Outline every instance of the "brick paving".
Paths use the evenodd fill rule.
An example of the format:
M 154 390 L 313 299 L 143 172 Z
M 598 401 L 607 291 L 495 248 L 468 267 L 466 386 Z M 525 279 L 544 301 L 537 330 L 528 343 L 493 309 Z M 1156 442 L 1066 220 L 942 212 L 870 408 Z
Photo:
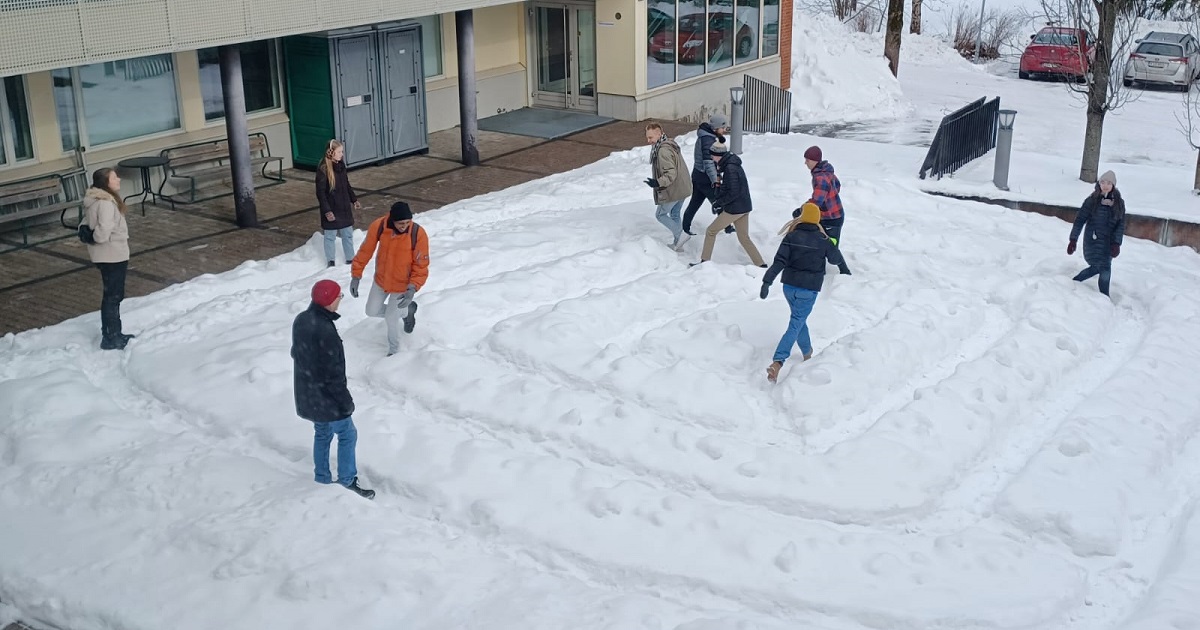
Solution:
M 132 254 L 126 290 L 127 297 L 142 296 L 203 274 L 227 272 L 248 260 L 265 259 L 294 250 L 306 243 L 319 228 L 311 173 L 298 170 L 285 171 L 286 183 L 259 189 L 256 198 L 260 228 L 240 229 L 235 226 L 232 196 L 184 206 L 146 204 L 144 217 L 140 205 L 131 206 L 129 216 Z M 359 227 L 384 214 L 395 200 L 406 200 L 417 213 L 590 164 L 614 152 L 644 145 L 644 123 L 616 122 L 553 141 L 487 131 L 478 134 L 482 166 L 467 168 L 458 163 L 460 142 L 457 128 L 430 135 L 430 152 L 352 171 L 351 179 L 364 207 L 357 217 Z M 99 310 L 100 277 L 88 260 L 85 246 L 57 223 L 29 229 L 32 247 L 22 248 L 20 232 L 0 234 L 0 335 L 47 326 Z M 693 124 L 663 121 L 665 131 L 672 137 L 693 130 Z

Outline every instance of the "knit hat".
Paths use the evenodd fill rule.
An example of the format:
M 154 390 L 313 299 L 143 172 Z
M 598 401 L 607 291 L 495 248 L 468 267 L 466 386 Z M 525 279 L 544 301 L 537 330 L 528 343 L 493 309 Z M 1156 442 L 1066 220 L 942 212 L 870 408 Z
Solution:
M 793 219 L 782 227 L 778 233 L 783 234 L 787 233 L 795 229 L 798 225 L 806 223 L 820 226 L 821 213 L 818 206 L 810 201 L 805 203 L 799 208 L 792 212 Z
M 1115 187 L 1117 182 L 1115 173 L 1110 170 L 1102 174 L 1097 182 L 1108 182 Z
M 728 119 L 725 115 L 717 113 L 710 116 L 709 119 L 709 126 L 714 129 L 720 129 L 728 126 Z
M 718 141 L 711 145 L 709 152 L 713 155 L 723 155 L 728 152 L 728 148 L 726 144 L 722 142 Z
M 810 160 L 818 162 L 822 161 L 822 152 L 819 147 L 814 145 L 808 148 L 804 153 L 804 157 L 806 160 Z
M 329 307 L 341 294 L 341 289 L 339 284 L 333 280 L 325 279 L 316 283 L 311 290 L 311 297 L 313 302 L 322 307 Z
M 400 201 L 396 201 L 391 207 L 389 215 L 390 222 L 394 223 L 402 221 L 411 220 L 413 216 L 409 206 L 406 202 Z

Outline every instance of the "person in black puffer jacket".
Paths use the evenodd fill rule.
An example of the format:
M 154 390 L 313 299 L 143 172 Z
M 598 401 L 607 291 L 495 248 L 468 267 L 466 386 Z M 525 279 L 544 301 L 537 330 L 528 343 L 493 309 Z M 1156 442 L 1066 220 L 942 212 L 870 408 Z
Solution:
M 341 237 L 346 265 L 350 263 L 355 254 L 353 239 L 354 216 L 352 211 L 361 208 L 356 194 L 350 185 L 344 160 L 344 147 L 338 140 L 330 140 L 325 156 L 318 165 L 315 182 L 321 217 L 321 225 L 324 232 L 324 250 L 328 267 L 335 266 L 335 239 Z
M 750 237 L 748 215 L 753 210 L 748 181 L 739 156 L 729 153 L 725 143 L 717 142 L 709 149 L 713 159 L 716 163 L 720 181 L 713 204 L 719 215 L 707 229 L 700 262 L 691 264 L 694 266 L 710 260 L 718 233 L 728 227 L 735 228 L 738 240 L 754 264 L 763 268 L 767 267 L 760 254 Z
M 1111 170 L 1101 176 L 1093 193 L 1084 202 L 1077 216 L 1070 234 L 1067 252 L 1069 256 L 1075 252 L 1078 239 L 1082 231 L 1084 238 L 1084 257 L 1089 266 L 1074 277 L 1075 281 L 1082 282 L 1099 274 L 1099 289 L 1102 294 L 1109 295 L 1112 260 L 1119 255 L 1125 229 L 1125 204 L 1116 184 L 1116 176 Z
M 729 125 L 727 118 L 721 114 L 715 114 L 710 117 L 708 122 L 701 124 L 698 128 L 691 175 L 692 185 L 692 195 L 683 216 L 682 225 L 684 232 L 693 236 L 692 223 L 697 212 L 705 200 L 712 201 L 716 194 L 715 188 L 719 179 L 716 166 L 711 157 L 711 146 L 717 142 L 725 143 L 724 133 L 728 133 Z
M 332 483 L 329 465 L 329 449 L 334 435 L 338 436 L 338 483 L 369 499 L 375 497 L 375 492 L 361 487 L 357 480 L 356 453 L 357 431 L 351 416 L 355 407 L 347 382 L 344 348 L 334 322 L 340 317 L 336 312 L 342 297 L 340 285 L 332 280 L 321 280 L 312 287 L 310 306 L 295 318 L 293 323 L 291 355 L 294 362 L 294 396 L 297 415 L 312 422 L 315 428 L 313 455 L 316 482 L 326 484 Z
M 772 362 L 767 371 L 769 382 L 775 382 L 784 363 L 790 355 L 792 344 L 800 346 L 804 360 L 811 358 L 813 350 L 806 321 L 822 288 L 826 262 L 837 265 L 841 274 L 850 275 L 850 271 L 837 247 L 820 226 L 821 212 L 819 207 L 810 202 L 793 212 L 794 219 L 780 231 L 785 234 L 772 265 L 764 276 L 760 297 L 766 299 L 771 285 L 779 274 L 783 273 L 784 294 L 791 309 L 790 322 L 776 349 Z

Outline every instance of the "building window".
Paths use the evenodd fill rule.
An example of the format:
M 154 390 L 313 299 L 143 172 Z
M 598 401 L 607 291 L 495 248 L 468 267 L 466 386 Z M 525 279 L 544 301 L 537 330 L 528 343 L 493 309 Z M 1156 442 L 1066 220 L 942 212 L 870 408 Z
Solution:
M 275 39 L 240 44 L 243 89 L 247 114 L 280 108 L 278 59 Z M 224 118 L 224 100 L 220 69 L 218 47 L 197 50 L 201 90 L 206 122 Z
M 131 59 L 93 64 L 70 69 L 53 71 L 54 91 L 64 150 L 72 150 L 79 146 L 102 145 L 180 128 L 179 106 L 173 56 L 168 53 Z
M 780 0 L 763 0 L 762 33 L 762 57 L 779 55 Z
M 28 104 L 23 76 L 4 77 L 0 85 L 0 148 L 0 165 L 8 165 L 18 161 L 32 159 L 34 154 Z
M 440 76 L 444 73 L 442 51 L 442 24 L 440 15 L 433 15 L 420 18 L 416 20 L 421 26 L 421 43 L 423 62 L 424 78 Z
M 778 46 L 779 0 L 647 0 L 647 88 L 652 89 L 743 63 L 779 54 Z

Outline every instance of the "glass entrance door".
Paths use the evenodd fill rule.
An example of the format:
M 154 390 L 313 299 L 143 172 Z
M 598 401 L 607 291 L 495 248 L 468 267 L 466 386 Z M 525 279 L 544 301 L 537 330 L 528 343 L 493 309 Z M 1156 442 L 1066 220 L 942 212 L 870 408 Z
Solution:
M 594 5 L 566 3 L 534 3 L 530 11 L 530 30 L 533 34 L 531 57 L 534 62 L 533 105 L 595 112 L 596 108 L 596 42 Z

